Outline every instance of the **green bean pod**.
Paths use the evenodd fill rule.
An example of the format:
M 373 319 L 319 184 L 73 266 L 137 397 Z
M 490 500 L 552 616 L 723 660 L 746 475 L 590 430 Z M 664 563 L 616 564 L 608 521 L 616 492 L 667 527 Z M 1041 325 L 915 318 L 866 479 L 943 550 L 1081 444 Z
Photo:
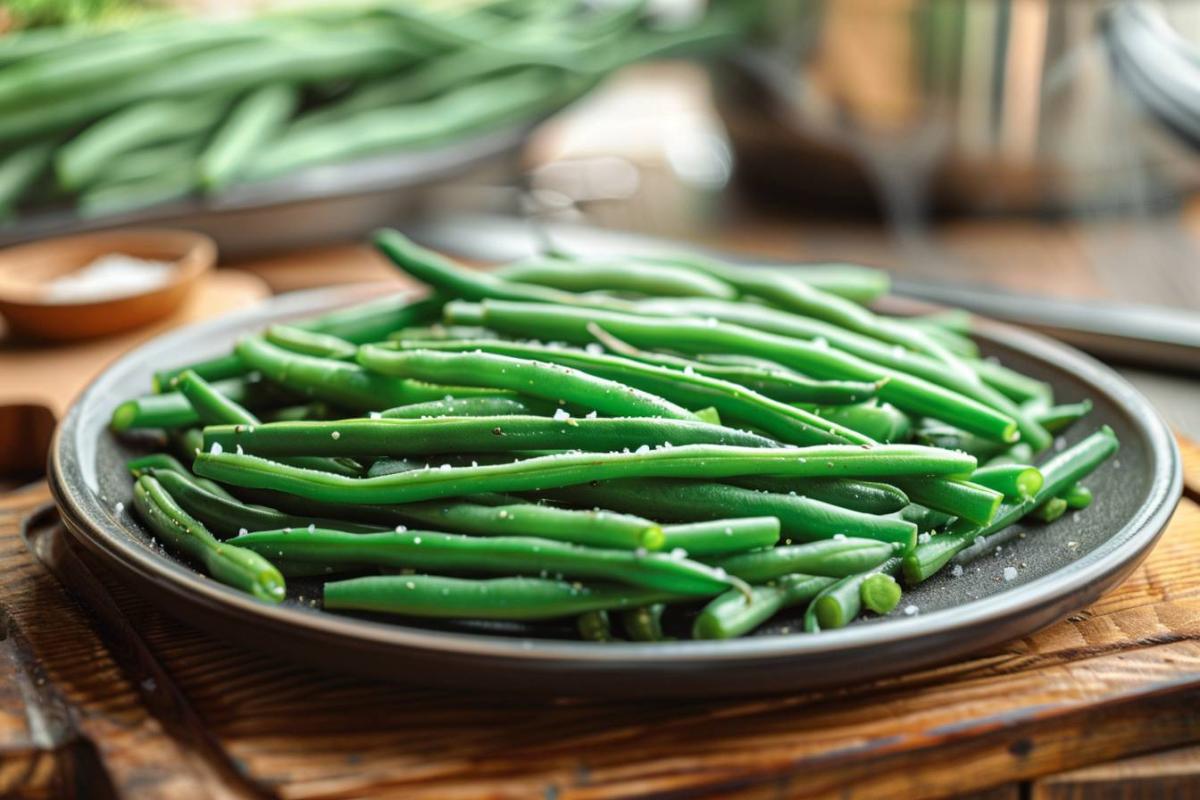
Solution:
M 749 515 L 778 518 L 782 536 L 789 541 L 815 541 L 841 535 L 851 535 L 897 543 L 907 549 L 915 545 L 917 534 L 916 526 L 903 520 L 880 517 L 832 505 L 797 494 L 768 492 L 736 486 L 698 481 L 657 479 L 653 480 L 633 480 L 593 481 L 561 490 L 543 492 L 558 501 L 570 504 L 604 507 L 631 513 L 651 515 L 659 519 L 687 521 L 703 521 L 726 518 L 733 512 Z
M 666 297 L 703 297 L 733 299 L 737 294 L 735 289 L 723 281 L 704 274 L 668 265 L 636 264 L 618 260 L 567 260 L 543 257 L 509 264 L 497 269 L 494 274 L 513 282 L 531 284 L 576 293 L 600 291 Z
M 1072 424 L 1088 414 L 1092 409 L 1092 402 L 1087 399 L 1079 402 L 1052 406 L 1034 414 L 1034 418 L 1045 428 L 1052 433 L 1058 433 L 1067 429 Z
M 320 399 L 357 411 L 368 411 L 443 398 L 447 396 L 462 397 L 488 393 L 475 388 L 443 386 L 393 378 L 371 372 L 355 364 L 292 353 L 256 337 L 246 337 L 236 345 L 236 353 L 247 366 L 260 372 L 268 379 L 305 397 Z
M 653 394 L 559 364 L 484 352 L 442 352 L 430 350 L 397 351 L 369 345 L 359 350 L 358 363 L 376 373 L 426 381 L 443 380 L 495 390 L 506 389 L 560 403 L 575 403 L 612 416 L 644 416 L 674 419 L 695 419 L 695 415 L 687 409 Z
M 1057 520 L 1063 516 L 1069 508 L 1067 501 L 1060 497 L 1053 497 L 1048 499 L 1028 514 L 1025 518 L 1031 518 L 1044 524 L 1048 524 Z
M 394 407 L 383 411 L 378 415 L 385 419 L 418 419 L 444 417 L 487 417 L 498 416 L 549 415 L 553 410 L 550 404 L 541 401 L 502 395 L 481 395 L 473 397 L 445 399 Z
M 319 528 L 315 530 L 257 532 L 238 537 L 238 545 L 269 557 L 274 556 L 294 562 L 316 563 L 337 568 L 345 566 L 380 566 L 424 570 L 510 574 L 529 573 L 559 574 L 570 577 L 599 579 L 686 595 L 708 596 L 733 587 L 745 587 L 739 580 L 705 564 L 665 554 L 593 548 L 534 537 L 475 537 L 429 531 L 353 533 Z
M 249 163 L 273 138 L 277 137 L 298 106 L 300 98 L 297 87 L 284 83 L 270 83 L 254 90 L 238 101 L 216 132 L 199 160 L 200 184 L 209 192 L 222 190 L 239 178 Z
M 1006 499 L 1022 499 L 1032 496 L 1038 492 L 1045 481 L 1041 473 L 1036 467 L 1025 464 L 999 464 L 979 468 L 971 475 L 971 482 L 1001 492 Z
M 303 469 L 249 455 L 204 452 L 197 456 L 193 469 L 198 475 L 238 486 L 278 490 L 333 503 L 399 503 L 476 493 L 534 491 L 616 478 L 680 477 L 693 478 L 727 478 L 758 474 L 806 477 L 851 477 L 874 478 L 904 475 L 957 475 L 972 472 L 976 462 L 969 456 L 910 445 L 881 445 L 871 448 L 838 445 L 804 448 L 752 448 L 711 445 L 689 445 L 630 453 L 567 453 L 526 459 L 507 464 L 404 472 L 375 478 L 351 478 Z
M 741 593 L 730 591 L 716 597 L 705 606 L 693 622 L 692 635 L 694 639 L 728 639 L 745 635 L 761 625 L 783 609 L 808 602 L 820 592 L 838 580 L 830 577 L 794 574 L 784 576 L 773 582 L 752 587 L 749 602 Z
M 339 520 L 289 515 L 268 507 L 242 503 L 236 499 L 218 495 L 199 483 L 186 472 L 156 468 L 140 469 L 140 474 L 148 474 L 160 483 L 181 508 L 201 522 L 219 538 L 225 539 L 253 531 L 284 529 L 302 530 L 312 526 L 328 527 L 335 526 L 339 529 L 354 533 L 379 532 L 381 527 Z
M 994 518 L 1005 496 L 1000 491 L 968 481 L 962 480 L 896 478 L 895 482 L 911 500 L 932 509 L 981 525 L 986 525 Z
M 1080 483 L 1076 483 L 1060 496 L 1066 501 L 1069 509 L 1074 510 L 1080 510 L 1086 508 L 1092 504 L 1094 498 L 1093 493 L 1089 488 Z
M 610 642 L 616 640 L 611 627 L 611 622 L 607 611 L 602 609 L 584 612 L 576 618 L 576 627 L 581 639 L 585 641 L 602 642 Z
M 805 613 L 804 623 L 806 632 L 812 633 L 844 627 L 858 617 L 862 608 L 862 587 L 874 575 L 893 572 L 900 568 L 900 557 L 894 557 L 865 572 L 847 576 L 822 590 L 811 602 Z
M 134 398 L 119 404 L 113 411 L 110 423 L 111 430 L 118 432 L 143 428 L 184 428 L 196 426 L 200 423 L 199 415 L 184 395 L 176 390 Z M 212 388 L 231 401 L 248 408 L 261 408 L 276 404 L 281 405 L 295 398 L 262 380 L 243 377 L 212 382 Z
M 277 569 L 255 552 L 218 541 L 201 523 L 182 509 L 152 476 L 143 475 L 138 478 L 134 488 L 134 503 L 140 515 L 157 537 L 161 538 L 168 547 L 178 551 L 201 564 L 209 575 L 220 582 L 246 592 L 261 600 L 278 603 L 283 600 L 286 592 L 284 579 Z
M 477 580 L 425 575 L 389 575 L 364 577 L 325 583 L 323 593 L 323 604 L 325 609 L 368 611 L 434 618 L 498 620 L 541 620 L 576 616 L 590 611 L 625 609 L 676 598 L 672 593 L 616 585 L 588 586 L 569 582 L 536 578 L 504 578 Z
M 255 415 L 220 393 L 191 370 L 183 372 L 174 383 L 195 409 L 202 423 L 235 423 L 235 427 L 252 429 L 261 424 Z M 345 476 L 360 476 L 364 471 L 361 464 L 349 459 L 324 458 L 305 455 L 297 455 L 285 461 L 296 467 L 320 470 Z
M 291 352 L 317 357 L 345 361 L 353 361 L 359 348 L 355 345 L 331 334 L 317 332 L 290 325 L 273 325 L 268 327 L 264 334 L 265 341 Z
M 903 571 L 906 582 L 916 584 L 929 578 L 953 558 L 979 540 L 988 541 L 986 537 L 1008 527 L 1052 497 L 1056 497 L 1095 469 L 1117 451 L 1119 444 L 1111 428 L 1104 426 L 1098 431 L 1075 445 L 1055 455 L 1039 468 L 1044 478 L 1042 486 L 1035 494 L 1018 502 L 1004 504 L 990 524 L 983 526 L 956 523 L 949 531 L 934 537 L 928 542 L 921 544 L 904 558 Z
M 777 518 L 769 516 L 722 519 L 661 527 L 663 541 L 660 549 L 673 551 L 680 550 L 691 556 L 706 556 L 719 555 L 773 546 L 778 542 L 780 535 L 780 523 Z
M 889 560 L 897 551 L 893 544 L 870 539 L 842 538 L 819 541 L 800 545 L 787 545 L 762 550 L 706 559 L 710 563 L 732 575 L 755 585 L 793 573 L 800 573 L 838 578 L 865 572 Z
M 584 344 L 591 339 L 590 326 L 597 326 L 637 346 L 661 347 L 692 353 L 709 353 L 717 350 L 768 359 L 818 378 L 884 382 L 879 391 L 880 398 L 911 414 L 936 418 L 977 434 L 1003 442 L 1014 442 L 1020 434 L 1013 418 L 968 397 L 920 379 L 879 366 L 831 348 L 726 323 L 687 318 L 661 319 L 597 310 L 572 309 L 546 304 L 487 300 L 477 305 L 454 301 L 445 307 L 450 322 L 482 323 L 503 333 L 562 339 Z
M 731 479 L 733 484 L 747 488 L 784 495 L 795 494 L 832 505 L 868 514 L 879 515 L 897 512 L 909 505 L 910 501 L 904 492 L 891 484 L 850 479 L 828 478 L 790 479 L 764 477 Z
M 707 444 L 760 448 L 776 447 L 776 443 L 762 436 L 697 421 L 642 417 L 620 418 L 564 418 L 512 416 L 504 417 L 446 417 L 430 419 L 357 419 L 212 426 L 204 430 L 204 449 L 239 450 L 253 454 L 274 457 L 300 455 L 371 457 L 464 453 L 486 453 L 555 450 L 607 451 L 680 445 Z
M 128 460 L 124 466 L 134 478 L 151 471 L 166 471 L 177 472 L 208 492 L 224 499 L 235 501 L 237 500 L 217 483 L 203 478 L 198 478 L 193 475 L 190 470 L 174 457 L 166 453 L 155 453 Z
M 654 642 L 666 640 L 662 626 L 662 616 L 666 605 L 662 603 L 656 603 L 622 611 L 621 616 L 622 626 L 626 634 L 631 641 Z
M 866 444 L 872 440 L 852 430 L 807 411 L 768 398 L 740 385 L 700 374 L 683 372 L 622 357 L 567 348 L 487 340 L 458 342 L 420 343 L 432 350 L 462 351 L 476 349 L 499 355 L 543 360 L 636 388 L 693 409 L 712 406 L 724 417 L 765 431 L 779 440 L 793 444 L 851 443 Z M 405 348 L 418 343 L 404 343 Z

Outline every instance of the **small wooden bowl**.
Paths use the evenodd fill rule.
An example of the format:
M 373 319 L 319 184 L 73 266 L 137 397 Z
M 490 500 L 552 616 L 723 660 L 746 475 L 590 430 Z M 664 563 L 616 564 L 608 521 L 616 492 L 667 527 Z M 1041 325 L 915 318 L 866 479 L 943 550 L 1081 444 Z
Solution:
M 132 229 L 92 233 L 46 240 L 0 250 L 0 313 L 14 333 L 50 340 L 73 340 L 101 336 L 136 328 L 167 316 L 179 307 L 198 280 L 216 264 L 216 243 L 202 234 L 172 229 Z M 88 265 L 94 260 L 109 253 L 172 264 L 169 280 L 146 291 L 95 300 L 52 300 L 45 284 Z

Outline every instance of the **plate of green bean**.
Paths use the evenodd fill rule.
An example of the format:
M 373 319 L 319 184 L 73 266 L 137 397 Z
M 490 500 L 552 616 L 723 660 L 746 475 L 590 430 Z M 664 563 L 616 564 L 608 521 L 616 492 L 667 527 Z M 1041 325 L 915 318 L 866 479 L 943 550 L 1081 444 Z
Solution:
M 161 337 L 117 360 L 82 394 L 58 430 L 51 458 L 51 483 L 68 530 L 87 548 L 163 608 L 215 634 L 307 663 L 412 682 L 540 693 L 663 696 L 751 694 L 833 686 L 911 671 L 1030 633 L 1086 605 L 1132 570 L 1161 534 L 1182 489 L 1178 453 L 1165 425 L 1145 399 L 1104 365 L 1042 337 L 945 310 L 902 318 L 871 310 L 887 291 L 886 275 L 866 268 L 737 266 L 690 254 L 618 257 L 554 253 L 485 271 L 471 271 L 386 229 L 374 237 L 379 250 L 429 291 L 400 295 L 375 285 L 302 293 Z

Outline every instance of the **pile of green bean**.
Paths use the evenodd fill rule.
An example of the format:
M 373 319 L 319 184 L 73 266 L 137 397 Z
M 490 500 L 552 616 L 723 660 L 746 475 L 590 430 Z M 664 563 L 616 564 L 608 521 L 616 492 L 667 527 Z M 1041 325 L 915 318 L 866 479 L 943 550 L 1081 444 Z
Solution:
M 233 20 L 200 19 L 150 14 L 125 27 L 64 26 L 0 35 L 0 221 L 37 209 L 72 206 L 85 216 L 115 214 L 200 193 L 217 194 L 235 183 L 260 181 L 316 166 L 437 145 L 469 135 L 528 124 L 570 102 L 620 65 L 656 55 L 705 52 L 735 39 L 744 28 L 748 11 L 736 3 L 717 3 L 701 18 L 676 26 L 654 16 L 644 0 L 597 4 L 571 0 L 482 0 L 448 5 L 398 0 L 370 0 L 364 3 L 301 7 Z
M 1049 386 L 981 357 L 960 314 L 908 319 L 876 315 L 867 304 L 888 290 L 886 275 L 856 266 L 738 267 L 692 257 L 593 259 L 556 254 L 484 272 L 466 269 L 388 230 L 375 243 L 396 266 L 431 289 L 427 298 L 390 297 L 245 336 L 229 353 L 156 373 L 153 393 L 123 402 L 112 412 L 112 430 L 161 429 L 175 449 L 133 459 L 134 507 L 161 543 L 219 580 L 268 601 L 282 601 L 288 577 L 321 581 L 324 609 L 426 618 L 523 622 L 574 619 L 580 636 L 594 641 L 732 637 L 747 634 L 787 608 L 803 608 L 804 632 L 843 627 L 861 615 L 894 611 L 903 591 L 1015 534 L 1015 522 L 1046 523 L 1093 500 L 1081 481 L 1117 450 L 1116 436 L 1105 426 L 1068 447 L 1053 439 L 1091 411 L 1087 400 L 1056 405 Z

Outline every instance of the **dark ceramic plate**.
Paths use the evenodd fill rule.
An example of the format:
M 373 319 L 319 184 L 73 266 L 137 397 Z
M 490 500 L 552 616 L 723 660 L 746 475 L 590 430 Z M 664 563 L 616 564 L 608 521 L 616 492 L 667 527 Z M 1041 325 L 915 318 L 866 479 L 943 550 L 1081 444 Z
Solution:
M 1113 426 L 1121 440 L 1122 450 L 1088 481 L 1098 499 L 1091 509 L 1070 515 L 968 565 L 960 578 L 943 573 L 905 596 L 902 606 L 918 606 L 915 616 L 901 613 L 813 636 L 795 634 L 797 617 L 779 619 L 755 636 L 735 641 L 598 644 L 572 641 L 569 627 L 532 632 L 522 627 L 421 626 L 416 623 L 335 615 L 312 606 L 318 586 L 293 581 L 287 603 L 272 607 L 207 579 L 154 544 L 130 515 L 130 482 L 121 463 L 133 451 L 105 430 L 113 406 L 147 388 L 153 369 L 220 352 L 241 333 L 277 320 L 306 315 L 360 300 L 371 293 L 361 287 L 304 293 L 166 335 L 131 352 L 109 367 L 81 396 L 59 428 L 51 459 L 51 482 L 67 526 L 80 542 L 164 609 L 213 634 L 310 664 L 406 681 L 547 694 L 674 695 L 733 695 L 833 686 L 917 669 L 1031 633 L 1086 605 L 1126 576 L 1149 551 L 1169 519 L 1182 489 L 1179 456 L 1169 431 L 1148 402 L 1120 377 L 1088 357 L 1046 339 L 999 325 L 988 325 L 980 339 L 986 351 L 1018 369 L 1052 382 L 1063 401 L 1091 397 L 1096 411 L 1067 438 L 1076 439 L 1103 423 Z M 1005 566 L 1017 568 L 1016 580 L 1004 581 Z

